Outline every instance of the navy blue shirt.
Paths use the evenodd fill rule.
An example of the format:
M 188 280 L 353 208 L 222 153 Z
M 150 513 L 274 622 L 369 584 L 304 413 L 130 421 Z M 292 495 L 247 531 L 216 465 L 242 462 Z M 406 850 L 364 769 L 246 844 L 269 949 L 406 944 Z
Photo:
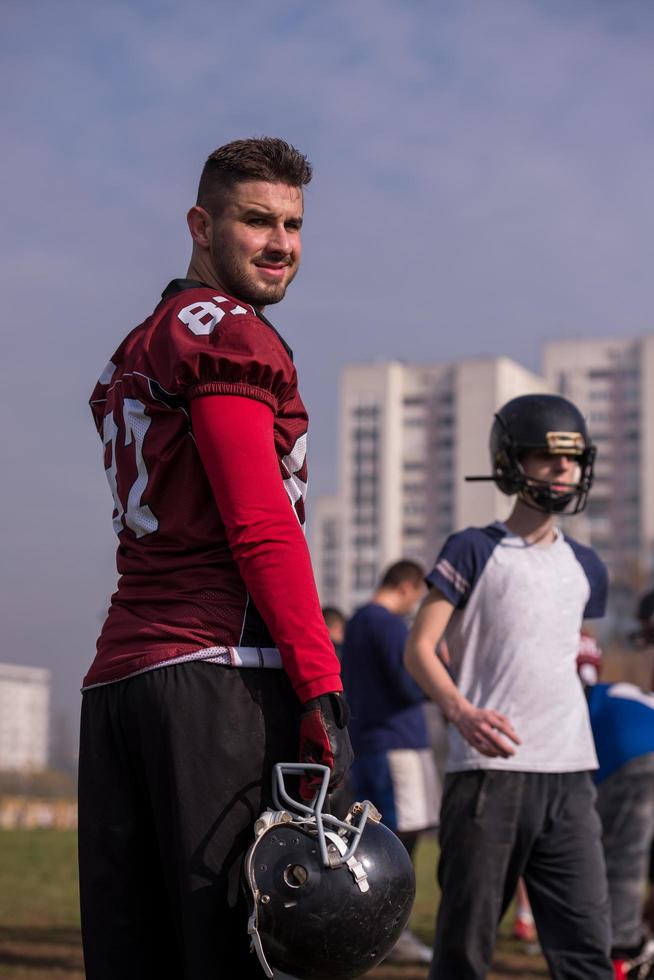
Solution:
M 355 754 L 382 752 L 394 749 L 422 749 L 430 746 L 423 705 L 425 695 L 403 667 L 403 654 L 408 631 L 402 618 L 378 604 L 369 603 L 358 610 L 347 624 L 343 646 L 342 677 L 345 692 L 351 709 L 350 734 Z

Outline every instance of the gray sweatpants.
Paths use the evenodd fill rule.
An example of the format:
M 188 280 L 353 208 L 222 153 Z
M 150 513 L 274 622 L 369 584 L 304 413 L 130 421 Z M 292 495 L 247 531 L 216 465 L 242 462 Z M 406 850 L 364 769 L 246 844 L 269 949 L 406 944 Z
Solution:
M 630 760 L 598 786 L 597 808 L 603 825 L 603 843 L 608 877 L 614 947 L 629 948 L 636 946 L 642 938 L 642 910 L 651 843 L 654 835 L 654 752 Z
M 595 809 L 595 791 L 589 773 L 536 773 L 484 770 L 448 774 L 445 784 L 440 827 L 441 856 L 438 873 L 441 895 L 430 980 L 483 980 L 491 966 L 498 924 L 512 898 L 520 875 L 525 880 L 541 943 L 552 976 L 557 980 L 612 980 L 613 970 L 610 959 L 610 914 L 599 817 Z

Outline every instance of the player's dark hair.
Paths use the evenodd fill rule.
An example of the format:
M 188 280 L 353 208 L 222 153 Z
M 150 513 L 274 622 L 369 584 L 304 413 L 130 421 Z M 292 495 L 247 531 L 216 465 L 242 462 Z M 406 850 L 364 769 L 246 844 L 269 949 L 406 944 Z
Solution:
M 304 154 L 282 139 L 270 137 L 257 137 L 233 141 L 220 147 L 210 154 L 203 168 L 198 191 L 197 204 L 213 215 L 219 210 L 222 192 L 240 182 L 254 181 L 278 182 L 300 188 L 308 184 L 312 177 L 312 167 Z
M 332 606 L 324 606 L 321 611 L 326 625 L 329 628 L 339 624 L 346 624 L 346 618 L 343 612 L 338 607 Z
M 636 618 L 642 622 L 649 622 L 650 620 L 654 620 L 654 590 L 652 590 L 643 595 L 638 602 L 636 613 Z
M 424 568 L 418 562 L 408 559 L 404 559 L 390 565 L 383 574 L 379 582 L 379 588 L 396 588 L 406 582 L 416 585 L 423 583 L 425 573 Z

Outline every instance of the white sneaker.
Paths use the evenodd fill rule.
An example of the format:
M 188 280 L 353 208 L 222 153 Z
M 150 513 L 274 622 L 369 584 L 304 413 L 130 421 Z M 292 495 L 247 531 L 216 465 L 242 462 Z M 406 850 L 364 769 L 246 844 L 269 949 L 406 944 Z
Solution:
M 427 964 L 431 962 L 433 954 L 432 949 L 425 944 L 408 929 L 404 929 L 393 948 L 386 958 L 388 962 L 407 964 Z

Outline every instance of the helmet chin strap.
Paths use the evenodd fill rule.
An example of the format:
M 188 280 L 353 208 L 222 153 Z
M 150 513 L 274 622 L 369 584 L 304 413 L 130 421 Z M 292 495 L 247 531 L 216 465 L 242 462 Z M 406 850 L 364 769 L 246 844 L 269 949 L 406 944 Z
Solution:
M 345 860 L 345 864 L 352 875 L 360 891 L 365 892 L 369 890 L 368 876 L 362 863 L 358 861 L 353 854 Z M 329 843 L 328 854 L 333 847 L 333 852 L 338 854 L 342 857 L 347 853 L 347 845 L 342 837 L 332 831 L 326 831 L 325 835 Z
M 554 490 L 551 483 L 544 481 L 540 481 L 525 477 L 519 493 L 520 499 L 527 507 L 548 514 L 566 514 L 566 508 L 581 494 L 581 487 L 577 484 L 569 484 L 569 492 Z

